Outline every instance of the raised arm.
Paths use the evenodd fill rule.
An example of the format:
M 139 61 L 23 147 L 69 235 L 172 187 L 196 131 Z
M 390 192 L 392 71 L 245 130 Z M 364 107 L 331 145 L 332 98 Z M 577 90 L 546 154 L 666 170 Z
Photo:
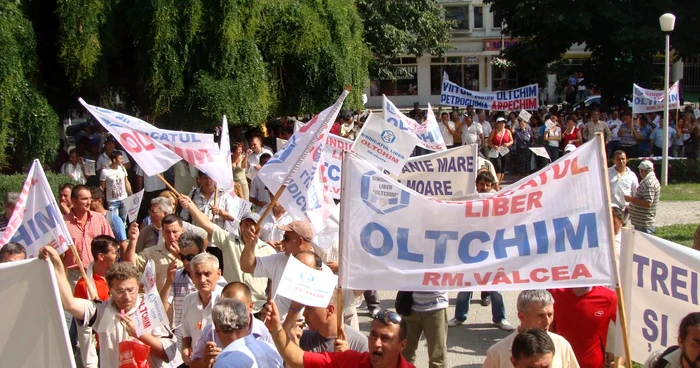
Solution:
M 268 328 L 277 349 L 277 350 L 287 365 L 292 368 L 304 368 L 304 352 L 299 346 L 293 343 L 282 326 L 278 309 L 274 301 L 270 301 L 265 307 L 264 311 L 265 317 L 265 324 Z
M 138 226 L 139 225 L 135 222 L 130 225 L 127 233 L 128 243 L 126 250 L 122 256 L 123 261 L 132 263 L 136 265 L 136 247 L 140 232 Z
M 257 244 L 258 236 L 256 233 L 256 229 L 257 225 L 253 226 L 250 226 L 245 233 L 241 234 L 243 241 L 244 245 L 244 249 L 241 255 L 240 262 L 240 266 L 242 271 L 248 273 L 253 274 L 256 266 L 256 257 L 254 252 L 256 244 Z

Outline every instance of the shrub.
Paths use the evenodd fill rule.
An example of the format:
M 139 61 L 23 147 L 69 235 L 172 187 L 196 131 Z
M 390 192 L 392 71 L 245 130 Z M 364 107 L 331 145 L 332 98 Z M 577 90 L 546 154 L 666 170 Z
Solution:
M 669 184 L 674 183 L 700 183 L 700 160 L 694 159 L 669 159 L 669 165 L 668 180 Z M 639 173 L 637 168 L 641 161 L 639 158 L 632 158 L 628 160 L 628 167 L 632 169 L 637 175 L 639 179 Z M 655 174 L 660 181 L 661 179 L 661 167 L 662 161 L 660 160 L 653 161 Z M 614 165 L 613 159 L 608 159 L 608 167 Z
M 15 192 L 20 192 L 27 176 L 26 174 L 15 174 L 13 175 L 4 175 L 0 176 L 0 198 L 4 198 L 5 193 L 14 191 Z M 76 184 L 71 177 L 62 174 L 58 174 L 51 172 L 46 172 L 46 176 L 55 198 L 58 200 L 58 187 L 64 183 L 70 182 Z

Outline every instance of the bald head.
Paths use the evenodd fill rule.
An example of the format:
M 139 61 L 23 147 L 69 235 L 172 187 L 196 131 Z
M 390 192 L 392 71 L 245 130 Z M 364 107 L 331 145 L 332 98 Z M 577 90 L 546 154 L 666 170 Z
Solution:
M 251 292 L 248 286 L 243 283 L 239 282 L 232 282 L 227 284 L 222 291 L 222 297 L 226 299 L 232 299 L 237 300 L 244 304 L 247 307 L 249 314 L 252 310 L 253 305 Z
M 310 251 L 301 251 L 294 256 L 301 262 L 307 266 L 314 269 L 319 270 L 322 268 L 322 259 L 316 254 Z

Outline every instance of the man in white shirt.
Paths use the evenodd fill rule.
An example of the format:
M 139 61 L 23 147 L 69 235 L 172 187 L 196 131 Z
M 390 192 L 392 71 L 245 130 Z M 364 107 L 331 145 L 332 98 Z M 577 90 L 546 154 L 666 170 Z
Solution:
M 262 165 L 261 166 L 260 159 L 262 154 L 266 153 L 272 156 L 273 154 L 272 150 L 267 147 L 263 147 L 261 138 L 258 136 L 253 136 L 250 140 L 250 149 L 248 150 L 247 161 L 247 170 L 246 175 L 248 179 L 253 180 L 257 176 L 257 172 L 261 169 Z
M 96 171 L 101 170 L 111 165 L 111 154 L 115 151 L 122 152 L 123 156 L 123 164 L 126 169 L 129 169 L 131 166 L 129 159 L 125 153 L 120 150 L 116 150 L 116 140 L 113 136 L 109 135 L 106 139 L 104 146 L 104 151 L 99 157 L 96 164 Z
M 123 202 L 132 192 L 131 185 L 127 178 L 128 174 L 123 164 L 123 155 L 121 151 L 114 150 L 111 155 L 111 165 L 103 169 L 100 174 L 100 186 L 106 196 L 109 211 L 117 211 L 122 221 L 126 222 L 126 209 Z
M 190 263 L 191 273 L 193 282 L 198 292 L 187 295 L 183 301 L 182 324 L 182 348 L 181 353 L 184 364 L 189 365 L 193 346 L 198 340 L 201 334 L 202 327 L 211 322 L 211 312 L 214 305 L 218 300 L 224 287 L 217 284 L 221 274 L 219 267 L 219 260 L 214 256 L 207 253 L 200 253 L 194 257 Z
M 467 116 L 465 118 L 465 122 L 461 129 L 462 144 L 465 145 L 472 144 L 476 144 L 480 147 L 484 147 L 484 135 L 481 124 L 474 122 L 471 117 Z
M 487 351 L 485 360 L 481 368 L 509 368 L 513 367 L 511 360 L 512 354 L 511 348 L 515 339 L 519 332 L 534 328 L 546 331 L 554 343 L 555 351 L 550 368 L 578 368 L 579 366 L 571 346 L 567 340 L 561 336 L 548 331 L 554 316 L 554 300 L 551 294 L 546 290 L 525 290 L 520 293 L 517 302 L 518 317 L 520 321 L 520 325 L 518 330 L 490 347 Z
M 612 203 L 618 205 L 619 209 L 623 209 L 627 206 L 627 202 L 624 197 L 629 196 L 636 192 L 639 182 L 635 173 L 626 166 L 628 161 L 625 151 L 619 150 L 614 152 L 613 156 L 614 160 L 614 165 L 609 168 L 610 191 Z
M 250 185 L 249 200 L 254 206 L 253 211 L 259 211 L 263 207 L 267 206 L 270 202 L 271 196 L 269 195 L 265 185 L 260 178 L 256 176 L 252 180 Z M 268 162 L 272 155 L 265 153 L 260 155 L 259 164 L 260 169 Z
M 450 121 L 448 112 L 441 112 L 441 119 L 438 123 L 439 128 L 442 135 L 447 148 L 452 148 L 454 145 L 455 122 Z

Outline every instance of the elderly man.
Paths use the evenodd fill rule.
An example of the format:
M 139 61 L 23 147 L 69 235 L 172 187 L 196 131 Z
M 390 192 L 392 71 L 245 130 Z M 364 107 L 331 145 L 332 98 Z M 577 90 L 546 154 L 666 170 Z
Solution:
M 317 353 L 305 352 L 296 344 L 290 343 L 288 335 L 282 332 L 283 330 L 280 313 L 275 302 L 271 301 L 265 308 L 266 325 L 270 331 L 278 351 L 287 365 L 292 368 L 313 367 L 337 367 L 341 366 L 370 368 L 408 368 L 414 366 L 406 361 L 401 352 L 406 345 L 406 323 L 399 314 L 388 311 L 378 314 L 371 324 L 368 340 L 369 352 L 360 352 L 349 350 L 338 352 L 329 352 Z
M 613 153 L 614 165 L 609 168 L 609 174 L 611 197 L 612 203 L 618 205 L 619 208 L 624 209 L 627 205 L 627 201 L 625 201 L 624 197 L 636 192 L 636 190 L 639 184 L 636 174 L 627 167 L 627 154 L 622 150 L 618 150 Z
M 217 357 L 213 368 L 222 368 L 277 367 L 281 368 L 285 366 L 281 356 L 268 343 L 258 340 L 248 332 L 249 315 L 245 306 L 242 302 L 232 299 L 223 299 L 212 310 L 212 318 L 217 336 L 225 347 Z
M 14 242 L 9 242 L 0 248 L 0 263 L 5 263 L 23 260 L 27 259 L 26 258 L 26 249 L 21 244 Z
M 137 308 L 143 298 L 139 294 L 139 272 L 134 265 L 125 262 L 113 264 L 106 273 L 106 280 L 112 297 L 105 302 L 80 299 L 73 296 L 60 257 L 53 247 L 49 246 L 41 249 L 39 253 L 39 258 L 47 260 L 53 263 L 59 293 L 64 309 L 76 318 L 77 322 L 83 326 L 89 326 L 98 333 L 100 345 L 100 367 L 105 368 L 116 368 L 120 367 L 119 358 L 119 343 L 136 339 L 151 348 L 147 359 L 150 368 L 169 367 L 177 352 L 175 342 L 168 330 L 160 328 L 150 333 L 137 334 L 135 319 L 139 318 Z
M 6 192 L 4 200 L 4 214 L 0 218 L 0 232 L 4 231 L 7 227 L 17 202 L 19 198 L 19 193 L 13 192 Z
M 244 252 L 244 242 L 241 237 L 230 233 L 214 223 L 203 213 L 195 206 L 189 198 L 183 196 L 180 200 L 182 208 L 188 208 L 192 216 L 202 227 L 212 239 L 212 243 L 222 250 L 224 261 L 227 266 L 223 273 L 227 281 L 232 282 L 236 281 L 245 283 L 251 290 L 255 304 L 254 309 L 255 313 L 261 310 L 263 305 L 267 299 L 267 278 L 254 275 L 250 272 L 244 270 L 240 263 L 241 254 Z M 260 218 L 258 214 L 252 213 L 244 215 L 239 226 L 239 234 L 246 234 L 250 232 L 250 229 L 256 227 Z M 271 246 L 263 242 L 256 238 L 255 243 L 251 245 L 251 250 L 254 258 L 256 256 L 262 257 L 275 254 L 276 250 Z
M 249 318 L 248 331 L 255 339 L 263 341 L 274 347 L 274 342 L 267 328 L 262 321 L 254 317 L 252 311 L 253 303 L 250 290 L 247 285 L 239 282 L 232 282 L 224 287 L 221 296 L 222 299 L 231 299 L 239 301 L 245 305 L 247 309 Z M 217 357 L 225 346 L 215 333 L 212 333 L 214 326 L 212 322 L 202 329 L 202 333 L 200 338 L 194 348 L 190 364 L 190 368 L 206 368 L 210 366 L 212 360 Z
M 545 290 L 525 290 L 520 293 L 517 302 L 518 317 L 520 321 L 520 325 L 518 330 L 492 346 L 487 351 L 486 358 L 481 368 L 508 368 L 512 367 L 511 358 L 511 349 L 515 339 L 519 332 L 534 328 L 546 331 L 549 336 L 552 340 L 556 349 L 551 366 L 553 368 L 578 368 L 579 366 L 571 346 L 563 337 L 548 331 L 554 316 L 554 300 L 551 294 Z
M 190 264 L 192 279 L 198 292 L 189 294 L 184 298 L 182 316 L 182 347 L 181 352 L 184 363 L 189 365 L 192 352 L 193 344 L 197 342 L 201 334 L 202 327 L 211 322 L 211 313 L 214 305 L 220 296 L 223 288 L 217 283 L 221 275 L 219 268 L 219 260 L 214 256 L 207 253 L 200 253 L 191 260 Z
M 551 367 L 556 350 L 554 343 L 546 331 L 538 329 L 530 329 L 520 332 L 513 341 L 511 361 L 513 368 L 547 367 Z
M 652 162 L 648 160 L 643 160 L 638 167 L 640 176 L 642 179 L 633 195 L 627 195 L 623 198 L 629 202 L 630 221 L 636 230 L 645 232 L 649 234 L 653 234 L 655 224 L 656 208 L 660 198 L 660 184 L 655 175 Z

